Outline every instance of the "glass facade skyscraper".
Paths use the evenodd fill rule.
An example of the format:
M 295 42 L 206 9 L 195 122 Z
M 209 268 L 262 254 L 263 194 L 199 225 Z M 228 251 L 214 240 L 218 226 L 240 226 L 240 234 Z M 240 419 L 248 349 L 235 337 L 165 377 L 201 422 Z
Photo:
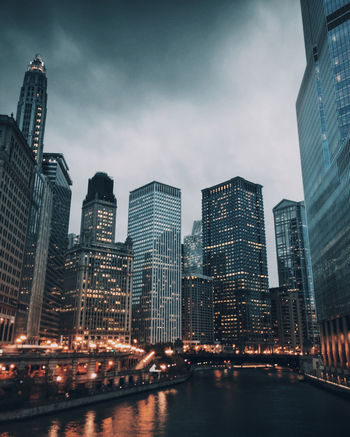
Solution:
M 59 340 L 60 332 L 60 313 L 62 302 L 65 258 L 68 242 L 68 231 L 71 201 L 71 187 L 72 183 L 68 171 L 69 170 L 63 155 L 59 153 L 44 153 L 42 167 L 43 172 L 50 181 L 53 193 L 53 204 L 50 228 L 50 235 L 44 293 L 42 310 L 40 324 L 40 340 Z
M 143 343 L 173 342 L 181 337 L 181 190 L 155 181 L 130 192 L 129 201 L 128 236 L 132 238 L 134 251 L 133 304 L 133 336 Z
M 270 310 L 269 299 L 265 231 L 262 189 L 261 185 L 252 183 L 240 177 L 236 177 L 230 180 L 206 189 L 202 190 L 203 259 L 204 274 L 213 278 L 214 314 L 214 322 L 215 338 L 223 344 L 232 345 L 239 351 L 251 349 L 260 350 L 271 345 Z
M 319 338 L 315 308 L 313 283 L 312 276 L 308 234 L 304 202 L 297 202 L 284 199 L 273 208 L 276 246 L 279 281 L 279 286 L 284 288 L 290 292 L 295 292 L 298 296 L 301 314 L 301 319 L 302 325 L 297 328 L 302 332 L 300 348 L 303 351 L 310 351 L 313 346 L 318 346 Z
M 326 369 L 335 368 L 341 373 L 350 366 L 350 271 L 349 267 L 350 251 L 350 151 L 349 136 L 350 114 L 350 2 L 343 0 L 301 0 L 306 56 L 307 63 L 296 105 L 303 180 L 308 223 L 311 255 L 317 313 L 321 328 L 321 347 Z

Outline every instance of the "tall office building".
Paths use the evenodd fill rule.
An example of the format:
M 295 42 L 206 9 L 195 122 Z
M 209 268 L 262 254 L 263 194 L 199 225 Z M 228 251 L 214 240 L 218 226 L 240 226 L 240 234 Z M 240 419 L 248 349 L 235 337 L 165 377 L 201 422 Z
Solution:
M 40 340 L 58 340 L 60 337 L 60 313 L 62 301 L 65 259 L 68 243 L 68 231 L 71 201 L 71 187 L 72 183 L 68 171 L 69 170 L 63 155 L 59 153 L 43 153 L 43 159 L 42 170 L 51 183 L 53 194 L 53 204 L 50 228 L 50 237 L 48 251 L 48 257 L 43 298 L 42 310 L 40 324 Z
M 186 274 L 197 274 L 195 273 L 202 274 L 203 272 L 203 261 L 202 238 L 202 224 L 201 219 L 193 222 L 192 234 L 184 237 L 183 252 L 183 273 Z
M 41 166 L 43 151 L 43 142 L 45 126 L 47 106 L 47 86 L 46 69 L 42 58 L 37 54 L 29 64 L 27 72 L 25 74 L 18 103 L 16 120 L 22 132 L 33 152 L 35 158 L 39 166 Z
M 171 342 L 181 338 L 181 190 L 155 181 L 131 192 L 129 198 L 128 236 L 132 238 L 134 251 L 133 306 L 133 336 L 138 339 L 140 343 L 148 343 Z
M 291 291 L 284 287 L 278 287 L 274 288 L 270 288 L 271 312 L 272 332 L 274 343 L 274 352 L 295 352 L 300 353 L 303 349 L 303 330 L 302 313 L 298 291 Z
M 279 281 L 279 286 L 291 292 L 297 292 L 300 305 L 302 325 L 300 329 L 302 336 L 301 350 L 306 352 L 317 346 L 319 342 L 319 336 L 316 318 L 313 283 L 312 276 L 308 234 L 304 202 L 297 202 L 284 199 L 273 208 L 275 231 L 275 235 Z
M 264 218 L 262 189 L 261 185 L 249 182 L 240 177 L 236 177 L 230 180 L 206 189 L 202 190 L 203 259 L 204 274 L 213 278 L 214 296 L 214 327 L 216 340 L 223 344 L 232 345 L 238 350 L 243 351 L 249 349 L 258 350 L 269 346 L 271 342 L 270 315 Z
M 93 344 L 100 345 L 107 344 L 109 340 L 117 340 L 130 343 L 131 314 L 132 271 L 133 259 L 132 242 L 128 237 L 125 243 L 114 243 L 116 212 L 116 201 L 113 191 L 113 180 L 105 173 L 97 173 L 89 182 L 88 193 L 83 203 L 82 211 L 81 232 L 84 237 L 80 239 L 80 244 L 74 245 L 67 252 L 66 261 L 62 315 L 63 322 L 62 326 L 63 332 L 71 343 L 80 337 L 84 347 Z
M 37 54 L 33 61 L 31 61 L 25 74 L 17 109 L 17 120 L 19 127 L 32 150 L 36 163 L 34 171 L 34 180 L 32 194 L 31 208 L 25 246 L 25 254 L 22 272 L 18 309 L 15 329 L 17 335 L 26 335 L 29 342 L 34 343 L 39 340 L 39 330 L 45 281 L 52 209 L 53 195 L 49 180 L 42 172 L 43 139 L 45 127 L 47 95 L 46 91 L 47 85 L 45 67 L 41 57 Z
M 302 170 L 308 225 L 317 314 L 321 329 L 321 343 L 322 353 L 327 370 L 334 368 L 341 374 L 350 367 L 350 271 L 347 260 L 350 256 L 350 148 L 349 139 L 350 117 L 350 89 L 349 85 L 350 65 L 348 61 L 350 57 L 350 2 L 345 0 L 302 0 L 301 3 L 307 64 L 299 92 L 296 105 Z
M 81 223 L 81 239 L 86 243 L 90 242 L 95 243 L 99 242 L 104 243 L 113 243 L 115 239 L 116 216 L 117 202 L 113 192 L 113 180 L 108 177 L 106 173 L 98 172 L 93 178 L 89 179 L 87 195 L 83 203 Z
M 0 344 L 14 342 L 14 324 L 17 310 L 20 284 L 20 277 L 23 263 L 24 251 L 24 243 L 27 231 L 30 208 L 32 186 L 34 177 L 33 172 L 35 162 L 30 149 L 26 141 L 13 118 L 1 114 L 0 119 Z
M 185 343 L 192 344 L 213 344 L 214 340 L 213 315 L 213 282 L 212 278 L 197 273 L 195 274 L 187 274 L 182 276 L 182 309 L 181 313 L 182 317 L 182 339 Z

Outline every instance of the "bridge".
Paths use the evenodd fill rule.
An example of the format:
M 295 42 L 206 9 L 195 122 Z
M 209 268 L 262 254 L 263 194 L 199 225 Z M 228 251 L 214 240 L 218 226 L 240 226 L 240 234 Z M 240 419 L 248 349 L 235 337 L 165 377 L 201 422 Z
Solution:
M 292 354 L 244 354 L 224 353 L 216 354 L 201 351 L 197 353 L 186 353 L 182 354 L 183 359 L 191 366 L 198 366 L 198 365 L 210 367 L 212 365 L 236 365 L 241 366 L 249 364 L 259 364 L 274 365 L 291 368 L 298 371 L 300 367 L 301 356 Z

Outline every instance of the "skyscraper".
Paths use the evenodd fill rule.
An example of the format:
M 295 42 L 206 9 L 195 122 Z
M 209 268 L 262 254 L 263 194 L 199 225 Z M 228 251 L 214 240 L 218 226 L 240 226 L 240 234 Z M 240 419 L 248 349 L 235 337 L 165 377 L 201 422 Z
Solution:
M 271 312 L 272 332 L 274 343 L 274 352 L 301 352 L 303 349 L 303 332 L 302 328 L 303 324 L 302 319 L 302 313 L 298 291 L 294 291 L 288 290 L 284 287 L 277 287 L 273 288 L 270 288 Z
M 184 237 L 183 258 L 183 273 L 186 274 L 190 273 L 193 274 L 203 274 L 203 261 L 202 238 L 202 224 L 201 219 L 193 222 L 192 234 Z
M 291 292 L 297 292 L 300 306 L 302 326 L 299 327 L 301 334 L 301 350 L 306 351 L 310 351 L 312 347 L 318 345 L 319 337 L 316 319 L 314 296 L 308 233 L 306 219 L 304 202 L 297 202 L 284 199 L 273 208 L 275 230 L 275 234 L 278 268 L 279 282 L 279 286 Z
M 41 166 L 43 150 L 43 142 L 45 126 L 47 106 L 47 86 L 46 69 L 43 61 L 40 55 L 36 54 L 33 60 L 29 63 L 27 72 L 25 74 L 18 103 L 16 120 L 22 132 L 33 152 L 35 158 L 39 166 Z
M 43 139 L 45 127 L 47 95 L 46 91 L 47 83 L 45 66 L 40 56 L 36 55 L 33 61 L 31 61 L 25 74 L 17 109 L 17 120 L 19 127 L 32 150 L 36 163 L 34 170 L 34 179 L 29 222 L 25 245 L 25 253 L 22 272 L 18 307 L 15 330 L 17 335 L 26 335 L 29 342 L 37 342 L 39 338 L 39 331 L 46 271 L 52 209 L 53 195 L 49 180 L 42 172 Z
M 42 170 L 50 181 L 53 193 L 53 204 L 50 228 L 50 237 L 48 251 L 48 257 L 43 298 L 43 303 L 40 324 L 40 339 L 58 340 L 60 335 L 60 313 L 62 301 L 63 286 L 65 262 L 65 258 L 68 242 L 68 231 L 71 200 L 71 187 L 72 183 L 68 171 L 69 170 L 63 155 L 59 153 L 43 153 L 43 159 Z
M 129 193 L 129 205 L 128 234 L 132 239 L 134 250 L 133 308 L 133 335 L 142 343 L 154 343 L 174 341 L 181 338 L 181 193 L 179 189 L 154 181 Z
M 106 173 L 98 172 L 93 178 L 89 179 L 87 195 L 83 203 L 81 225 L 81 238 L 86 242 L 99 243 L 113 243 L 115 239 L 116 216 L 117 202 L 113 192 L 113 180 L 108 177 Z
M 192 344 L 213 344 L 214 340 L 213 317 L 213 282 L 212 278 L 199 274 L 190 274 L 182 275 L 182 312 L 182 340 L 187 343 Z
M 350 57 L 350 2 L 345 0 L 302 0 L 301 3 L 307 64 L 299 92 L 296 105 L 302 170 L 309 234 L 317 313 L 321 328 L 321 348 L 327 372 L 332 372 L 332 368 L 341 375 L 350 368 L 350 271 L 348 263 L 350 256 L 350 194 L 349 190 L 350 168 L 350 155 L 349 132 L 350 125 L 349 84 L 350 66 L 348 61 Z
M 243 351 L 251 348 L 258 350 L 270 344 L 271 340 L 270 319 L 265 232 L 262 190 L 262 186 L 247 181 L 239 176 L 230 180 L 206 189 L 202 189 L 203 260 L 204 274 L 213 278 L 214 296 L 214 327 L 216 339 L 223 344 L 232 345 L 238 350 Z
M 62 314 L 64 335 L 72 342 L 79 338 L 84 346 L 105 344 L 110 340 L 117 340 L 130 343 L 132 274 L 133 254 L 131 241 L 128 237 L 125 243 L 114 243 L 116 212 L 116 201 L 113 191 L 113 180 L 105 173 L 98 172 L 89 182 L 88 193 L 83 203 L 82 211 L 81 232 L 80 244 L 74 246 L 67 251 Z
M 1 114 L 0 119 L 0 343 L 11 343 L 14 339 L 14 324 L 17 310 L 20 284 L 20 277 L 23 263 L 24 251 L 30 208 L 32 186 L 34 177 L 33 172 L 35 162 L 30 149 L 16 123 L 14 119 Z

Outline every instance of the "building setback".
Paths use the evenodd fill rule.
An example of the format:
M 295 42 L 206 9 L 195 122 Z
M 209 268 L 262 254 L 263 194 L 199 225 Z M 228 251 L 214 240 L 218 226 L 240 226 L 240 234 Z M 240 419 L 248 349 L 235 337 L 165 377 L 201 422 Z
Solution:
M 350 90 L 349 85 L 350 65 L 348 61 L 350 57 L 350 2 L 346 0 L 301 0 L 306 57 L 307 63 L 296 103 L 301 162 L 309 235 L 317 314 L 321 330 L 321 348 L 327 374 L 342 377 L 348 373 L 350 365 L 350 271 L 348 261 L 350 257 L 350 158 L 349 130 L 350 126 Z
M 32 186 L 34 177 L 33 173 L 35 162 L 30 149 L 15 121 L 12 117 L 1 115 L 0 120 L 0 343 L 10 343 L 14 341 L 14 326 L 18 303 L 20 284 L 20 277 L 23 263 L 24 251 L 24 243 L 27 231 L 30 208 Z
M 111 223 L 115 225 L 116 213 L 116 201 L 113 191 L 113 180 L 105 173 L 98 172 L 89 182 L 88 193 L 83 203 L 82 214 L 80 243 L 68 250 L 66 260 L 62 317 L 64 334 L 71 344 L 78 339 L 84 347 L 94 344 L 99 345 L 105 344 L 110 340 L 118 340 L 124 342 L 130 342 L 131 318 L 131 302 L 133 258 L 132 243 L 129 237 L 125 243 L 114 243 L 114 236 L 115 230 L 111 227 Z
M 284 287 L 291 292 L 297 292 L 300 305 L 301 317 L 302 323 L 299 330 L 302 334 L 302 342 L 300 345 L 302 351 L 310 351 L 312 347 L 317 347 L 319 344 L 319 331 L 317 326 L 316 317 L 313 285 L 307 226 L 304 202 L 296 202 L 284 199 L 273 208 L 276 248 L 278 266 L 279 286 Z
M 68 242 L 68 231 L 71 201 L 71 187 L 72 183 L 68 171 L 69 170 L 63 155 L 59 153 L 44 153 L 42 166 L 43 172 L 50 181 L 53 193 L 53 204 L 51 221 L 50 226 L 50 237 L 48 251 L 48 257 L 45 281 L 45 285 L 40 325 L 40 340 L 59 340 L 60 336 L 60 313 L 62 301 L 65 262 L 65 258 Z
M 181 337 L 181 190 L 155 181 L 131 192 L 129 198 L 128 236 L 132 238 L 134 251 L 133 306 L 133 336 L 141 343 L 147 343 L 172 342 Z
M 239 176 L 230 180 L 206 189 L 202 190 L 203 261 L 204 274 L 213 278 L 214 314 L 214 323 L 215 339 L 223 344 L 232 345 L 238 350 L 259 349 L 269 346 L 271 342 L 270 313 L 268 286 L 265 232 L 262 190 L 262 186 L 247 181 Z

